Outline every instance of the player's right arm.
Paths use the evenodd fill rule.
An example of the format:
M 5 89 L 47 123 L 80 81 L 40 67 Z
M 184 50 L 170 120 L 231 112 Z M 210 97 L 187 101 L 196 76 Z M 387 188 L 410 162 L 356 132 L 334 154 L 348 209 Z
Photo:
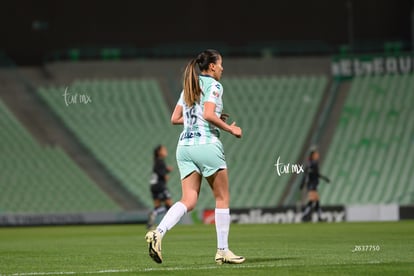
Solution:
M 171 123 L 174 125 L 182 125 L 184 123 L 183 112 L 183 106 L 178 104 L 177 104 L 172 114 L 171 119 Z

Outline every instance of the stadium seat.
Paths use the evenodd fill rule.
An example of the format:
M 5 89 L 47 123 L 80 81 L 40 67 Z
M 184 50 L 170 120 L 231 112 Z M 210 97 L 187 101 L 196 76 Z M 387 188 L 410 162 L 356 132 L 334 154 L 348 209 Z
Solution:
M 248 206 L 276 206 L 290 175 L 278 176 L 274 166 L 278 156 L 285 162 L 293 163 L 297 161 L 300 149 L 310 129 L 311 124 L 328 80 L 322 76 L 296 76 L 271 77 L 230 77 L 223 80 L 224 92 L 224 111 L 231 114 L 230 120 L 234 120 L 243 128 L 244 134 L 242 139 L 238 140 L 226 133 L 221 133 L 229 167 L 232 195 L 232 207 Z M 39 93 L 65 123 L 106 167 L 112 174 L 118 178 L 129 191 L 140 198 L 149 208 L 152 204 L 148 184 L 152 166 L 152 148 L 161 143 L 166 145 L 170 153 L 166 163 L 175 166 L 175 149 L 181 127 L 170 125 L 170 111 L 167 106 L 157 81 L 150 79 L 130 79 L 116 80 L 76 80 L 70 87 L 71 93 L 89 93 L 93 102 L 87 105 L 75 104 L 66 107 L 61 96 L 64 87 L 39 88 Z M 203 184 L 197 209 L 214 208 L 214 200 L 207 184 Z M 181 189 L 177 168 L 171 175 L 169 186 L 174 198 L 178 199 Z
M 55 147 L 41 146 L 33 139 L 31 135 L 0 100 L 0 134 L 1 146 L 0 165 L 1 169 L 0 182 L 0 213 L 63 213 L 109 211 L 121 211 L 120 207 L 98 188 L 88 177 L 67 155 L 61 148 Z
M 353 81 L 343 109 L 339 123 L 336 128 L 332 142 L 323 164 L 323 172 L 332 178 L 332 185 L 327 185 L 321 189 L 324 204 L 371 204 L 390 203 L 407 204 L 413 202 L 414 188 L 411 184 L 414 174 L 410 164 L 414 163 L 413 139 L 414 127 L 412 120 L 414 113 L 412 107 L 414 100 L 413 92 L 414 82 L 414 75 L 392 75 L 357 77 Z

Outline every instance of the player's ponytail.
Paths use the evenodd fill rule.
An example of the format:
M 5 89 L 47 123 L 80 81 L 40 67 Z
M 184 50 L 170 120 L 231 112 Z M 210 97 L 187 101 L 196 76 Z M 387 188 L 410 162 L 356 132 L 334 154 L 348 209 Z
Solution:
M 207 49 L 199 54 L 196 58 L 192 59 L 187 65 L 184 72 L 183 83 L 184 96 L 184 100 L 187 106 L 191 106 L 200 101 L 200 96 L 202 92 L 199 81 L 198 73 L 196 69 L 196 63 L 198 66 L 198 70 L 203 71 L 208 70 L 210 63 L 214 63 L 215 64 L 220 57 L 220 53 L 216 50 L 211 49 Z
M 198 74 L 195 67 L 197 60 L 196 58 L 193 58 L 187 65 L 184 72 L 183 84 L 184 94 L 184 100 L 186 104 L 186 105 L 190 107 L 194 105 L 194 103 L 199 102 L 200 98 L 201 90 L 199 82 Z

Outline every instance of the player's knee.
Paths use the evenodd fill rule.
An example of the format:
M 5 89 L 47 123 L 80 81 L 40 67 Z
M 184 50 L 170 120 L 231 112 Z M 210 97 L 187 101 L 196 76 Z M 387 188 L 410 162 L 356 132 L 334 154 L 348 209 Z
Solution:
M 228 204 L 230 200 L 229 195 L 227 194 L 220 195 L 222 194 L 218 195 L 215 196 L 216 203 L 219 202 L 226 203 Z
M 185 204 L 187 208 L 187 212 L 189 212 L 193 210 L 195 208 L 196 204 L 195 203 L 193 204 Z
M 227 198 L 217 198 L 216 196 L 216 208 L 229 208 L 229 199 Z
M 195 200 L 193 199 L 187 199 L 183 198 L 181 201 L 186 207 L 187 208 L 187 212 L 189 212 L 193 210 L 195 207 L 197 202 L 196 198 Z

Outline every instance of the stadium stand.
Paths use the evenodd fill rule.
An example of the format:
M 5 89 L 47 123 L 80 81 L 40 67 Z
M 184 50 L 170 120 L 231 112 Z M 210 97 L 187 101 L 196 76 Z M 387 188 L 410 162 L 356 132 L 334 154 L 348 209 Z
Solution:
M 234 138 L 227 135 L 222 138 L 229 161 L 232 196 L 232 206 L 238 207 L 249 206 L 276 206 L 279 201 L 283 191 L 289 180 L 291 173 L 278 176 L 275 165 L 279 156 L 281 164 L 295 163 L 298 159 L 303 144 L 310 129 L 327 84 L 327 78 L 323 76 L 272 76 L 268 77 L 223 78 L 225 105 L 223 109 L 231 114 L 230 120 L 234 120 L 243 127 L 244 135 L 242 140 L 234 142 Z
M 169 121 L 171 108 L 178 96 L 177 85 L 164 91 L 159 76 L 152 78 L 119 77 L 121 73 L 115 78 L 108 76 L 77 78 L 68 81 L 65 77 L 68 73 L 62 69 L 56 83 L 68 83 L 68 87 L 45 84 L 38 89 L 39 95 L 77 138 L 131 194 L 137 197 L 149 208 L 152 204 L 148 184 L 152 163 L 152 149 L 159 143 L 165 144 L 169 150 L 168 164 L 175 166 L 175 149 L 181 126 L 171 126 Z M 332 183 L 321 187 L 323 205 L 381 203 L 411 204 L 414 200 L 414 193 L 409 181 L 413 176 L 409 165 L 413 163 L 412 138 L 414 128 L 410 120 L 413 114 L 408 105 L 414 101 L 410 92 L 413 86 L 413 75 L 381 75 L 383 76 L 358 77 L 348 82 L 352 84 L 332 139 L 321 163 L 322 172 L 332 178 Z M 292 174 L 278 176 L 274 165 L 279 157 L 282 163 L 294 163 L 301 159 L 300 155 L 317 117 L 316 113 L 323 100 L 324 92 L 328 87 L 328 78 L 323 74 L 282 75 L 278 73 L 253 75 L 249 73 L 226 76 L 222 80 L 224 91 L 224 111 L 231 114 L 230 122 L 234 120 L 243 128 L 244 136 L 239 140 L 226 133 L 221 134 L 229 167 L 233 207 L 269 207 L 279 204 L 283 192 L 291 180 Z M 214 207 L 214 200 L 207 183 L 203 183 L 197 210 Z M 174 200 L 178 200 L 181 192 L 177 168 L 172 174 L 169 185 Z M 45 152 L 51 152 L 68 158 L 60 148 L 41 148 Z M 69 100 L 77 100 L 76 104 L 65 103 L 65 89 Z M 87 95 L 92 101 L 87 103 L 81 102 L 82 95 Z M 57 208 L 52 204 L 51 210 Z
M 414 114 L 412 107 L 414 100 L 413 90 L 414 84 L 414 75 L 408 74 L 406 75 L 390 75 L 357 77 L 353 79 L 350 90 L 326 158 L 322 163 L 323 172 L 331 177 L 333 184 L 324 186 L 321 190 L 322 200 L 325 204 L 370 204 L 389 203 L 408 204 L 414 202 L 414 188 L 412 181 L 414 174 L 412 167 L 414 160 L 414 126 L 413 122 Z
M 289 175 L 278 176 L 274 166 L 279 155 L 282 161 L 293 163 L 298 159 L 300 149 L 309 130 L 327 84 L 327 78 L 323 76 L 301 76 L 279 77 L 231 77 L 223 79 L 225 104 L 224 108 L 239 125 L 243 127 L 244 133 L 242 140 L 237 140 L 225 132 L 222 136 L 223 142 L 229 163 L 232 194 L 232 207 L 248 206 L 276 206 L 285 185 L 289 179 Z M 175 149 L 181 127 L 169 125 L 170 113 L 160 87 L 154 79 L 96 79 L 92 80 L 75 80 L 66 91 L 72 95 L 88 94 L 93 102 L 86 104 L 74 104 L 67 106 L 62 97 L 66 87 L 44 87 L 39 89 L 39 93 L 87 148 L 122 182 L 129 191 L 137 196 L 149 207 L 152 203 L 148 187 L 148 182 L 152 165 L 152 148 L 160 143 L 165 144 L 170 151 L 167 163 L 175 165 Z M 203 183 L 198 210 L 214 207 L 214 201 L 208 186 Z M 175 170 L 171 176 L 170 189 L 175 199 L 180 195 L 179 172 Z
M 170 115 L 165 102 L 162 97 L 160 89 L 156 81 L 150 79 L 136 80 L 99 80 L 76 80 L 68 88 L 62 87 L 40 88 L 39 93 L 57 114 L 87 148 L 101 161 L 111 174 L 121 181 L 127 190 L 137 196 L 148 206 L 152 206 L 152 200 L 150 196 L 148 185 L 152 166 L 152 149 L 159 143 L 165 144 L 170 151 L 170 156 L 167 162 L 171 163 L 174 159 L 174 149 L 180 128 L 174 128 L 169 122 Z M 78 95 L 78 102 L 66 105 L 63 97 L 65 89 L 68 97 Z M 87 104 L 79 103 L 79 96 L 87 94 L 92 101 Z M 172 176 L 178 183 L 178 178 L 175 171 Z
M 46 147 L 39 145 L 8 109 L 0 99 L 0 135 L 1 145 L 0 166 L 2 172 L 0 176 L 0 213 L 61 213 L 107 211 L 120 211 L 121 209 L 89 179 L 81 169 L 58 147 Z

